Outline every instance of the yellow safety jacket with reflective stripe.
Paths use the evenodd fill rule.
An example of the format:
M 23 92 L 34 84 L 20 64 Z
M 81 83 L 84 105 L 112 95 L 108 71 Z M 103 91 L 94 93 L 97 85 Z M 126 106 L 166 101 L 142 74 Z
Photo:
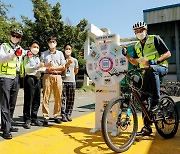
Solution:
M 16 75 L 16 69 L 17 57 L 16 57 L 12 59 L 12 61 L 5 63 L 0 63 L 0 74 L 9 75 L 17 76 Z M 10 45 L 8 44 L 10 43 L 4 43 L 5 47 L 6 45 L 7 53 L 10 53 L 11 48 L 12 49 Z
M 135 49 L 138 57 L 144 57 L 148 60 L 156 60 L 162 55 L 160 55 L 155 47 L 154 40 L 154 36 L 156 35 L 148 35 L 148 37 L 145 43 L 143 51 L 142 52 L 142 47 L 140 41 L 138 41 L 135 45 Z M 162 62 L 158 65 L 160 65 L 168 67 L 168 63 L 166 60 Z M 140 64 L 140 67 L 143 68 L 142 64 Z

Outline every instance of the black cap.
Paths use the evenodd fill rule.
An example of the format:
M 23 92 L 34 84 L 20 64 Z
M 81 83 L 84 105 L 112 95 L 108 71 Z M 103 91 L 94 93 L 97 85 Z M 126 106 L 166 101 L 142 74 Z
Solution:
M 54 36 L 50 36 L 47 41 L 49 42 L 51 40 L 56 40 L 58 39 Z

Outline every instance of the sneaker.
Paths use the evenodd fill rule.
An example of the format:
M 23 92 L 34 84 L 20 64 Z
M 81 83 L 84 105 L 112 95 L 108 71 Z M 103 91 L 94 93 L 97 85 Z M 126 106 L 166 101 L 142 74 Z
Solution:
M 55 123 L 60 124 L 62 123 L 61 119 L 59 118 L 55 119 L 54 118 Z
M 36 126 L 42 126 L 44 124 L 38 120 L 32 120 L 31 125 Z
M 43 126 L 48 126 L 49 119 L 48 121 L 48 119 L 44 119 Z
M 153 132 L 152 131 L 151 127 L 148 127 L 144 126 L 139 133 L 138 131 L 136 135 L 137 136 L 151 136 L 149 135 Z
M 67 116 L 62 116 L 62 120 L 61 118 L 62 122 L 68 122 L 67 118 L 65 117 Z
M 69 116 L 67 116 L 67 120 L 70 121 L 72 121 L 72 118 Z
M 31 128 L 31 124 L 30 121 L 26 121 L 23 126 L 25 129 L 30 129 Z

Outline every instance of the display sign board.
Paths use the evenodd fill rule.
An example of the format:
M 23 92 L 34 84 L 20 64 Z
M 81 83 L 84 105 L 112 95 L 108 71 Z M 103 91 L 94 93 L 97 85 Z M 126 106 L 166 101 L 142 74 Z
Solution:
M 93 47 L 91 51 L 87 57 L 86 67 L 88 75 L 95 84 L 96 88 L 95 103 L 95 128 L 92 129 L 91 132 L 95 132 L 101 129 L 101 122 L 102 114 L 106 106 L 109 102 L 109 101 L 115 97 L 119 96 L 120 83 L 124 76 L 123 74 L 119 76 L 112 76 L 108 73 L 113 73 L 123 71 L 128 69 L 128 62 L 126 58 L 122 54 L 122 48 L 118 45 L 113 42 L 113 41 L 118 42 L 116 35 L 109 35 L 107 36 L 102 36 L 97 38 L 97 42 L 95 47 Z M 114 127 L 115 122 L 117 117 L 113 117 L 109 123 L 108 128 L 110 131 L 115 132 Z
M 92 81 L 96 84 L 103 86 L 111 86 L 116 84 L 120 82 L 124 77 L 124 75 L 123 74 L 119 76 L 111 76 L 108 72 L 113 73 L 125 70 L 129 69 L 128 68 L 128 62 L 126 58 L 122 55 L 122 48 L 116 44 L 112 44 L 102 43 L 104 44 L 99 44 L 93 48 L 88 56 L 86 66 L 87 72 Z

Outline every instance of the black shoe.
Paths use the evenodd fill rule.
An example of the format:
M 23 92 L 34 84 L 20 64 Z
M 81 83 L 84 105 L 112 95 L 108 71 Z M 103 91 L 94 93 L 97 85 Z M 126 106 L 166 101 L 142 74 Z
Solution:
M 148 127 L 144 126 L 139 133 L 138 131 L 136 135 L 137 136 L 149 136 L 152 132 L 152 131 L 151 127 Z
M 31 124 L 30 121 L 28 121 L 24 123 L 23 127 L 26 129 L 30 129 L 31 128 Z
M 69 116 L 67 116 L 67 120 L 70 121 L 72 121 L 72 118 Z
M 62 116 L 62 121 L 64 122 L 68 122 L 67 118 L 64 116 Z
M 44 119 L 43 126 L 48 126 L 49 119 L 48 121 L 48 119 Z
M 42 126 L 44 124 L 38 120 L 33 120 L 31 123 L 31 125 L 36 126 Z
M 18 132 L 19 129 L 17 128 L 11 127 L 10 130 L 10 132 Z
M 62 123 L 61 119 L 59 118 L 55 119 L 54 118 L 55 123 L 60 124 Z
M 2 137 L 5 139 L 12 139 L 12 134 L 11 133 L 7 133 L 3 132 Z

